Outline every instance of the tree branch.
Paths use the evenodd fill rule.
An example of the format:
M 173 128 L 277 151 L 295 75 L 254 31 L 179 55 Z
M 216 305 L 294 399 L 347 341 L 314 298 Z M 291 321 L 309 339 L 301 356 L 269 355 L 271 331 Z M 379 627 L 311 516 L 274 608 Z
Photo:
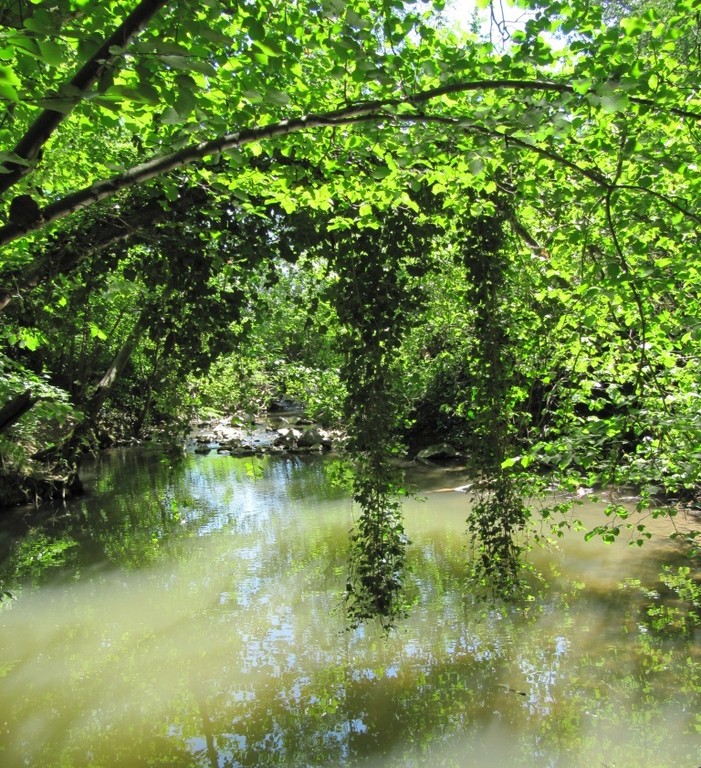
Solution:
M 226 134 L 216 139 L 189 146 L 175 152 L 155 158 L 112 177 L 70 194 L 40 210 L 34 220 L 27 224 L 10 223 L 0 228 L 0 247 L 20 237 L 110 196 L 123 189 L 137 185 L 168 172 L 210 156 L 226 152 L 252 142 L 265 141 L 311 129 L 391 119 L 397 121 L 426 122 L 439 119 L 420 114 L 392 114 L 385 110 L 402 106 L 423 104 L 449 94 L 502 89 L 564 92 L 576 93 L 570 85 L 546 81 L 487 80 L 457 83 L 423 91 L 408 97 L 362 102 L 324 113 L 283 120 L 266 126 L 251 128 Z M 598 172 L 583 168 L 552 152 L 527 143 L 501 132 L 492 132 L 482 129 L 485 134 L 502 139 L 545 156 L 582 174 L 597 184 L 608 187 L 609 181 Z M 701 121 L 701 114 L 669 107 L 668 112 Z M 462 121 L 458 117 L 445 116 L 444 120 L 460 125 Z M 637 98 L 637 102 L 655 107 L 654 102 Z
M 419 93 L 404 99 L 385 102 L 386 106 L 396 106 L 401 103 L 418 104 L 443 96 L 464 93 L 469 91 L 486 90 L 544 91 L 582 96 L 593 95 L 598 95 L 594 87 L 582 93 L 569 84 L 551 81 L 504 79 L 495 79 L 454 83 Z M 676 116 L 691 119 L 695 121 L 701 121 L 701 112 L 696 112 L 678 107 L 661 105 L 653 99 L 643 97 L 627 96 L 630 102 L 639 105 L 648 107 L 657 111 L 665 111 Z
M 387 115 L 377 112 L 379 101 L 366 105 L 349 107 L 322 115 L 311 115 L 296 119 L 281 121 L 268 126 L 227 134 L 217 139 L 184 148 L 176 152 L 147 161 L 109 179 L 99 181 L 41 209 L 35 219 L 27 225 L 10 223 L 0 228 L 0 247 L 30 232 L 39 230 L 49 224 L 111 196 L 120 191 L 137 185 L 207 157 L 229 151 L 249 143 L 277 138 L 309 128 L 335 126 L 367 120 L 386 119 Z
M 192 205 L 201 205 L 207 195 L 196 189 L 185 191 L 175 203 L 170 204 L 160 195 L 147 201 L 142 198 L 121 209 L 118 214 L 110 213 L 92 225 L 78 237 L 71 235 L 58 238 L 27 265 L 13 272 L 2 274 L 2 286 L 0 290 L 0 311 L 4 310 L 14 298 L 59 274 L 66 274 L 101 250 L 132 237 L 145 228 Z
M 545 250 L 538 242 L 513 212 L 510 209 L 507 213 L 506 219 L 510 225 L 513 232 L 529 247 L 533 254 L 541 258 L 544 256 Z
M 76 105 L 99 77 L 105 68 L 116 60 L 118 55 L 110 52 L 113 47 L 124 48 L 130 41 L 169 0 L 142 0 L 137 6 L 73 77 L 68 84 L 71 93 L 80 92 L 80 96 L 76 98 Z M 12 153 L 27 161 L 31 161 L 37 158 L 42 148 L 56 129 L 72 110 L 62 112 L 46 109 L 37 118 L 14 148 Z M 30 172 L 31 167 L 18 163 L 7 162 L 5 166 L 9 172 L 0 175 L 0 196 Z
M 456 127 L 466 132 L 472 131 L 506 143 L 518 146 L 522 149 L 530 151 L 548 159 L 557 164 L 568 168 L 583 176 L 598 185 L 608 189 L 610 184 L 607 178 L 597 171 L 579 165 L 557 153 L 540 146 L 526 142 L 504 131 L 494 131 L 456 117 L 429 115 L 422 113 L 415 115 L 400 115 L 399 119 L 415 122 L 435 122 Z
M 682 214 L 686 217 L 695 221 L 701 224 L 701 216 L 688 209 L 685 205 L 678 203 L 675 198 L 663 194 L 644 186 L 633 184 L 616 184 L 616 190 L 629 190 L 643 194 L 649 195 L 657 199 Z
M 38 402 L 39 398 L 33 395 L 31 389 L 27 389 L 19 395 L 14 397 L 0 409 L 0 433 L 10 428 L 22 415 L 28 411 Z

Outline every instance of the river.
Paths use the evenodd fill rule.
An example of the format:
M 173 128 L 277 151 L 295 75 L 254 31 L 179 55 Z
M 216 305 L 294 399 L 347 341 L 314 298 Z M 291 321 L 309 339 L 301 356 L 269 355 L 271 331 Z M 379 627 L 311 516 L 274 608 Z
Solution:
M 701 633 L 672 591 L 658 581 L 663 563 L 680 564 L 675 546 L 663 537 L 631 548 L 624 533 L 618 542 L 583 541 L 583 531 L 569 531 L 556 545 L 532 549 L 531 598 L 511 607 L 475 598 L 466 581 L 466 494 L 434 491 L 461 481 L 441 470 L 417 469 L 411 476 L 424 498 L 405 503 L 411 573 L 409 591 L 417 601 L 408 619 L 387 639 L 374 624 L 347 632 L 342 607 L 349 531 L 356 513 L 341 483 L 342 464 L 322 457 L 241 458 L 191 455 L 176 465 L 154 453 L 124 450 L 103 454 L 86 473 L 87 496 L 53 512 L 6 514 L 0 533 L 0 581 L 11 594 L 0 608 L 0 766 L 48 768 L 166 766 L 364 766 L 622 768 L 695 768 L 701 764 Z M 602 505 L 589 503 L 576 510 L 587 528 L 601 519 Z

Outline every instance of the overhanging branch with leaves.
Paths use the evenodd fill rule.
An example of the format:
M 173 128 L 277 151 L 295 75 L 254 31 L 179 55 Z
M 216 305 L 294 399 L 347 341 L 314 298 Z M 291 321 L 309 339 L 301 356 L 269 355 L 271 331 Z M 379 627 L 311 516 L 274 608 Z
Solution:
M 73 103 L 73 107 L 60 110 L 54 109 L 46 109 L 38 116 L 12 151 L 17 161 L 6 162 L 5 172 L 0 174 L 0 196 L 32 170 L 32 162 L 38 158 L 43 147 L 58 127 L 86 94 L 105 68 L 114 64 L 120 54 L 116 52 L 127 46 L 130 41 L 169 0 L 142 0 L 137 6 L 84 64 L 69 82 L 62 87 L 66 100 Z
M 438 116 L 428 116 L 421 113 L 394 112 L 398 108 L 423 105 L 447 96 L 479 91 L 483 92 L 497 90 L 532 91 L 578 94 L 571 85 L 547 81 L 509 80 L 485 80 L 456 83 L 424 91 L 399 99 L 377 100 L 354 104 L 329 112 L 282 120 L 272 124 L 228 133 L 216 139 L 195 144 L 135 166 L 109 179 L 102 180 L 68 195 L 38 211 L 33 221 L 20 224 L 10 222 L 0 229 L 0 247 L 10 242 L 119 192 L 200 160 L 227 152 L 255 142 L 269 141 L 303 131 L 363 123 L 436 121 Z M 631 98 L 630 101 L 693 120 L 701 120 L 701 113 L 664 105 L 658 107 L 653 100 Z M 572 164 L 567 159 L 550 152 L 548 157 L 556 163 L 568 165 L 602 186 L 608 186 L 604 177 Z M 548 152 L 504 133 L 503 138 L 532 151 Z M 449 115 L 444 118 L 460 124 L 460 117 Z

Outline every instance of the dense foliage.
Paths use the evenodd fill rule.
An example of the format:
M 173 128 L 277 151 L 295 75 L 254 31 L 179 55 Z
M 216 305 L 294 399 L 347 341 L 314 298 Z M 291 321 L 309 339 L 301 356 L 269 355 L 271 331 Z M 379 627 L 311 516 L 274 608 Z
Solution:
M 513 579 L 517 533 L 527 524 L 521 481 L 538 467 L 569 487 L 635 484 L 643 494 L 694 500 L 700 482 L 698 202 L 699 198 L 699 0 L 629 6 L 531 0 L 526 20 L 514 29 L 498 18 L 496 42 L 476 24 L 472 32 L 455 31 L 441 19 L 442 2 L 384 0 L 157 1 L 11 0 L 0 11 L 0 188 L 6 223 L 0 227 L 0 405 L 0 451 L 5 502 L 73 484 L 75 457 L 85 444 L 113 438 L 116 425 L 132 436 L 165 419 L 186 418 L 188 405 L 232 410 L 245 403 L 263 406 L 274 395 L 301 397 L 327 422 L 345 415 L 358 465 L 355 497 L 363 510 L 353 539 L 356 558 L 348 594 L 357 614 L 395 615 L 403 562 L 403 532 L 388 454 L 398 436 L 416 448 L 430 436 L 453 441 L 470 456 L 484 494 L 469 521 L 485 571 Z M 615 513 L 598 532 L 613 537 L 624 525 L 645 532 Z M 357 590 L 377 577 L 368 597 Z M 37 454 L 55 463 L 37 468 Z

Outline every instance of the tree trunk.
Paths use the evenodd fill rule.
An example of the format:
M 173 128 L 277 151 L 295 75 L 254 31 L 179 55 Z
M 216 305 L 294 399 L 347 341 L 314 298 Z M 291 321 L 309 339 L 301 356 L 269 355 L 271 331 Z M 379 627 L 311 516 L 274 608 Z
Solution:
M 70 437 L 61 450 L 61 457 L 71 465 L 77 465 L 79 456 L 83 449 L 87 438 L 96 421 L 102 407 L 109 396 L 119 376 L 124 369 L 148 327 L 145 316 L 143 312 L 127 339 L 96 387 L 90 399 L 83 409 L 84 417 L 74 430 Z
M 27 389 L 21 394 L 16 396 L 0 409 L 0 434 L 8 429 L 25 413 L 28 411 L 38 402 L 39 398 L 32 395 L 31 389 Z
M 139 343 L 148 326 L 142 314 L 127 339 L 98 384 L 84 412 L 87 420 L 95 420 L 104 403 L 110 394 L 118 377 L 122 372 Z

